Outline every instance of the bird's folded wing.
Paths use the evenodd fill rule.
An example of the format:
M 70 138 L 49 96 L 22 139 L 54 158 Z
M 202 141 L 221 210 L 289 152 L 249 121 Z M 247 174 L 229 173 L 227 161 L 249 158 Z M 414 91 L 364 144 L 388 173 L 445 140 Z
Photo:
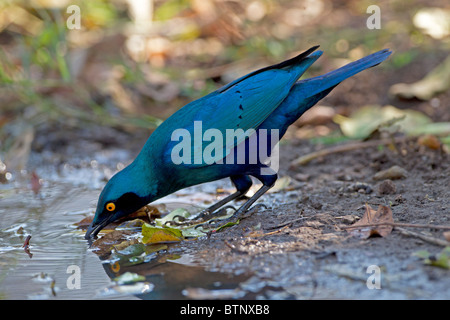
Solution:
M 296 82 L 296 77 L 288 70 L 267 70 L 232 86 L 225 91 L 202 101 L 194 106 L 195 114 L 184 127 L 191 135 L 191 142 L 190 161 L 184 161 L 181 165 L 196 167 L 205 166 L 218 161 L 226 157 L 234 147 L 249 138 L 249 129 L 257 130 L 259 125 L 272 113 L 287 96 L 291 87 Z M 213 139 L 216 144 L 221 142 L 223 152 L 218 152 L 211 158 L 205 159 L 204 151 Z M 167 146 L 166 155 L 170 154 L 173 147 L 180 142 L 174 141 Z M 202 143 L 195 143 L 198 139 L 200 134 Z M 208 129 L 215 129 L 208 132 L 204 135 Z M 215 138 L 210 139 L 211 133 Z M 220 142 L 214 140 L 221 138 Z
M 293 58 L 274 65 L 257 70 L 230 83 L 210 94 L 185 106 L 165 122 L 174 122 L 170 124 L 165 123 L 166 130 L 172 130 L 173 125 L 188 131 L 191 137 L 191 145 L 188 154 L 188 161 L 183 161 L 182 165 L 199 167 L 211 164 L 211 161 L 216 162 L 226 157 L 234 147 L 249 138 L 248 130 L 257 130 L 259 125 L 276 109 L 289 93 L 290 89 L 309 66 L 306 58 L 319 47 L 315 46 Z M 206 134 L 213 133 L 215 139 L 220 132 L 222 143 L 222 152 L 217 152 L 205 162 L 204 152 L 209 143 L 203 139 L 203 134 L 210 129 L 214 129 Z M 172 150 L 179 141 L 170 141 L 165 148 L 165 157 L 173 156 Z M 201 123 L 201 131 L 198 130 Z M 214 140 L 210 136 L 209 141 Z M 199 138 L 202 143 L 198 143 Z

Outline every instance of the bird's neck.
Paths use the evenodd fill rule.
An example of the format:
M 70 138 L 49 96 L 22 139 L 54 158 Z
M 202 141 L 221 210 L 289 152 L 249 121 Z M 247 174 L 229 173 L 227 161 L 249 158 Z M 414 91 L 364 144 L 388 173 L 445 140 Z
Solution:
M 124 182 L 141 197 L 148 198 L 149 201 L 158 196 L 160 183 L 155 174 L 154 170 L 151 166 L 141 162 L 138 157 L 132 163 L 123 170 L 122 175 L 125 181 Z

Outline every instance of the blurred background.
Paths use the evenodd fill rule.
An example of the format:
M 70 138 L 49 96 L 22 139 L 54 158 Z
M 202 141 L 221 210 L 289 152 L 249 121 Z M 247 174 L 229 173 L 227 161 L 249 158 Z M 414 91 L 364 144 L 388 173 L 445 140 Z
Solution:
M 319 43 L 324 54 L 305 76 L 315 76 L 384 48 L 391 48 L 394 54 L 383 64 L 344 82 L 307 114 L 288 132 L 286 139 L 316 139 L 331 136 L 333 141 L 350 138 L 363 138 L 371 132 L 362 133 L 350 125 L 352 114 L 358 110 L 365 110 L 356 122 L 380 126 L 379 119 L 384 112 L 406 110 L 417 110 L 418 122 L 428 124 L 427 130 L 437 135 L 442 143 L 449 143 L 450 75 L 450 2 L 442 0 L 381 1 L 275 0 L 110 0 L 1 0 L 0 9 L 0 181 L 7 182 L 12 176 L 10 172 L 26 169 L 30 153 L 51 152 L 51 161 L 57 161 L 61 152 L 69 155 L 115 145 L 138 150 L 154 128 L 180 107 L 255 69 L 287 59 Z M 368 27 L 378 18 L 379 28 Z M 378 11 L 367 11 L 372 4 L 378 7 Z

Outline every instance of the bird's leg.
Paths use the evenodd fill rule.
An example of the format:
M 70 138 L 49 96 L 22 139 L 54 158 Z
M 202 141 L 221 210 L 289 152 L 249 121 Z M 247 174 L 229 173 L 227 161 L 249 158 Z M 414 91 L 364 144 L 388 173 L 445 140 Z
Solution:
M 263 185 L 258 191 L 239 208 L 230 218 L 224 220 L 216 219 L 215 219 L 208 222 L 213 225 L 220 222 L 225 224 L 229 222 L 235 222 L 239 219 L 240 219 L 243 214 L 247 212 L 247 211 L 253 203 L 257 200 L 266 192 L 272 187 Z
M 225 224 L 231 222 L 235 222 L 242 218 L 242 217 L 252 205 L 256 201 L 271 188 L 272 188 L 275 183 L 277 179 L 277 174 L 262 176 L 255 176 L 263 182 L 263 186 L 235 212 L 231 217 L 224 220 L 215 219 L 210 221 L 213 225 L 220 222 L 224 225 Z
M 273 186 L 267 186 L 263 185 L 257 192 L 240 207 L 233 215 L 234 216 L 238 218 L 248 210 L 253 203 L 257 200 Z
M 209 207 L 201 211 L 193 220 L 209 218 L 226 214 L 226 210 L 222 210 L 216 211 L 226 204 L 240 197 L 245 195 L 252 185 L 252 181 L 250 177 L 245 175 L 238 175 L 236 176 L 231 176 L 230 178 L 232 182 L 235 186 L 237 190 L 236 192 L 228 196 Z
M 195 218 L 195 220 L 199 219 L 203 219 L 208 216 L 210 216 L 217 210 L 226 204 L 236 199 L 245 194 L 241 190 L 240 192 L 239 190 L 234 193 L 228 196 L 209 207 L 201 211 Z
M 167 221 L 166 224 L 174 225 L 178 226 L 189 225 L 199 222 L 203 221 L 207 218 L 209 219 L 226 215 L 228 209 L 232 209 L 235 211 L 237 210 L 231 206 L 222 207 L 227 203 L 245 194 L 239 190 L 234 193 L 228 196 L 209 207 L 203 210 L 196 216 L 191 219 L 177 222 L 173 221 Z

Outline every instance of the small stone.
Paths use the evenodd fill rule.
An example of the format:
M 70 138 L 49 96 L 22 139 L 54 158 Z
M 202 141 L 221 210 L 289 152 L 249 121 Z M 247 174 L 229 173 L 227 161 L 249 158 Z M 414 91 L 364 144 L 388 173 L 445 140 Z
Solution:
M 391 168 L 377 172 L 373 177 L 374 180 L 384 180 L 388 179 L 392 180 L 405 178 L 407 175 L 407 171 L 403 168 L 399 166 L 395 165 L 391 167 Z
M 391 180 L 389 179 L 387 179 L 385 180 L 379 184 L 377 190 L 379 195 L 391 194 L 395 194 L 396 192 L 396 187 L 395 183 Z

